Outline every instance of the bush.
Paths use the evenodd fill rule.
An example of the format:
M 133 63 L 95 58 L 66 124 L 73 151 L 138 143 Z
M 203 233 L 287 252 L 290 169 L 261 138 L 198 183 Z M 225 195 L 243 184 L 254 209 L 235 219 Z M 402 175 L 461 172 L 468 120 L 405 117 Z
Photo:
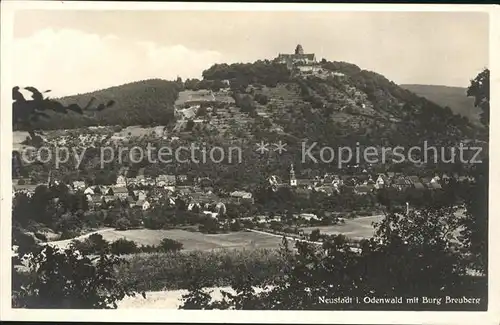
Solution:
M 316 230 L 313 230 L 309 236 L 309 240 L 312 241 L 316 242 L 320 240 L 321 234 L 319 229 L 314 229 Z
M 257 93 L 254 97 L 255 101 L 262 105 L 266 105 L 269 101 L 269 99 L 266 95 L 259 93 Z
M 63 231 L 60 236 L 59 240 L 64 240 L 71 239 L 80 235 L 80 233 L 76 231 L 68 230 L 63 230 Z
M 116 303 L 125 297 L 135 295 L 130 285 L 122 284 L 114 269 L 125 261 L 113 256 L 101 255 L 95 259 L 91 259 L 78 253 L 73 246 L 61 252 L 47 244 L 43 249 L 33 251 L 33 256 L 29 257 L 26 263 L 27 271 L 21 272 L 14 269 L 12 285 L 12 308 L 34 308 L 43 309 L 47 308 L 66 309 L 108 309 L 117 308 Z
M 230 224 L 230 231 L 237 232 L 237 231 L 241 231 L 242 227 L 241 223 L 237 220 L 236 221 Z
M 99 254 L 107 252 L 109 249 L 109 243 L 103 239 L 102 235 L 98 234 L 92 234 L 87 238 L 81 241 L 77 240 L 73 240 L 71 244 L 78 251 L 83 254 Z
M 129 220 L 125 218 L 121 218 L 116 221 L 115 226 L 116 230 L 126 230 L 130 228 L 131 226 L 131 224 Z
M 135 242 L 134 241 L 130 241 L 124 238 L 121 238 L 111 243 L 110 247 L 112 255 L 113 254 L 119 255 L 126 254 L 132 254 L 138 252 L 138 248 Z
M 180 251 L 183 247 L 183 244 L 179 242 L 168 238 L 164 238 L 161 242 L 159 246 L 159 251 L 166 252 L 176 252 Z

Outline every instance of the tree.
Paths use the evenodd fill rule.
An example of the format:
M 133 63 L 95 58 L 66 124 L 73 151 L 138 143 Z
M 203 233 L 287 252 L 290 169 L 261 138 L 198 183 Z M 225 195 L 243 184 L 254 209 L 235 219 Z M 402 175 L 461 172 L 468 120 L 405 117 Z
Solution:
M 111 243 L 110 247 L 111 253 L 118 255 L 125 254 L 130 254 L 135 253 L 139 250 L 135 242 L 133 241 L 126 240 L 125 238 L 121 238 Z
M 36 139 L 36 131 L 33 124 L 43 118 L 50 118 L 50 113 L 66 114 L 70 111 L 80 114 L 84 114 L 84 111 L 101 111 L 112 106 L 115 102 L 111 100 L 105 104 L 100 104 L 94 108 L 91 107 L 96 98 L 91 99 L 85 107 L 82 107 L 76 104 L 64 105 L 59 102 L 49 98 L 44 98 L 44 94 L 34 87 L 25 87 L 24 89 L 32 93 L 30 100 L 25 99 L 24 95 L 20 92 L 20 87 L 16 86 L 12 89 L 13 103 L 13 128 L 23 129 L 29 132 L 32 139 Z M 48 90 L 43 93 L 51 92 Z
M 311 233 L 309 237 L 309 240 L 312 241 L 316 242 L 319 241 L 320 237 L 320 230 L 318 229 L 314 229 Z
M 127 218 L 123 217 L 119 219 L 118 219 L 115 224 L 115 228 L 118 230 L 126 230 L 130 228 L 131 227 L 131 223 L 130 222 Z
M 466 185 L 465 192 L 465 198 L 466 216 L 463 221 L 462 241 L 469 251 L 470 262 L 469 267 L 484 274 L 487 274 L 488 266 L 488 219 L 489 215 L 488 202 L 489 176 L 489 159 L 483 159 L 481 163 L 475 164 L 472 169 L 472 175 L 475 181 Z M 490 74 L 488 69 L 484 69 L 475 79 L 471 80 L 471 84 L 467 91 L 467 95 L 475 98 L 475 106 L 482 108 L 481 121 L 485 126 L 489 127 L 490 106 Z
M 27 272 L 13 272 L 12 304 L 14 308 L 47 308 L 70 309 L 89 309 L 93 308 L 104 309 L 117 308 L 117 302 L 128 296 L 132 296 L 136 294 L 133 290 L 124 286 L 116 277 L 115 267 L 125 261 L 116 257 L 102 254 L 95 258 L 91 258 L 80 254 L 73 247 L 60 251 L 47 244 L 43 249 L 32 251 L 33 256 L 27 259 Z
M 449 207 L 434 207 L 412 212 L 408 215 L 388 211 L 384 219 L 374 225 L 376 230 L 374 237 L 359 242 L 359 251 L 353 250 L 353 243 L 342 235 L 332 235 L 325 240 L 322 247 L 302 242 L 296 242 L 296 252 L 290 249 L 285 239 L 280 250 L 284 262 L 282 275 L 276 277 L 268 283 L 263 283 L 258 286 L 264 291 L 258 293 L 252 288 L 250 279 L 241 279 L 236 275 L 232 286 L 239 294 L 223 293 L 223 300 L 211 303 L 201 299 L 196 299 L 201 309 L 219 308 L 224 309 L 245 309 L 249 306 L 258 306 L 263 309 L 317 310 L 322 309 L 353 309 L 360 308 L 354 304 L 321 304 L 316 297 L 327 296 L 340 296 L 363 297 L 368 296 L 387 297 L 440 296 L 444 293 L 452 297 L 459 297 L 468 293 L 482 294 L 481 299 L 486 298 L 486 287 L 474 278 L 467 275 L 460 247 L 455 238 L 456 232 L 462 222 L 456 215 L 456 207 Z M 365 306 L 364 308 L 382 309 L 386 308 L 407 309 L 405 305 L 398 306 L 381 304 Z M 201 298 L 204 291 L 197 287 L 188 297 Z M 432 306 L 437 309 L 445 306 Z
M 177 252 L 181 250 L 183 246 L 183 244 L 179 242 L 168 238 L 163 238 L 159 246 L 160 250 L 164 252 Z
M 474 105 L 482 110 L 480 117 L 480 121 L 486 126 L 489 126 L 490 114 L 490 73 L 489 69 L 485 69 L 477 75 L 471 82 L 471 83 L 467 90 L 467 97 L 474 97 L 475 99 Z
M 186 124 L 186 131 L 192 131 L 195 125 L 195 122 L 191 119 L 189 119 Z

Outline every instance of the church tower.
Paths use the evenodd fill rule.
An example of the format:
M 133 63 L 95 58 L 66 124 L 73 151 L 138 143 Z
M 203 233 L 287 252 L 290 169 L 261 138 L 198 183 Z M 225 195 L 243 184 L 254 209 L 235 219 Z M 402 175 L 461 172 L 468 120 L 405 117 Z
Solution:
M 290 182 L 290 186 L 295 187 L 297 186 L 297 181 L 295 175 L 293 164 L 291 164 L 290 171 L 289 180 Z

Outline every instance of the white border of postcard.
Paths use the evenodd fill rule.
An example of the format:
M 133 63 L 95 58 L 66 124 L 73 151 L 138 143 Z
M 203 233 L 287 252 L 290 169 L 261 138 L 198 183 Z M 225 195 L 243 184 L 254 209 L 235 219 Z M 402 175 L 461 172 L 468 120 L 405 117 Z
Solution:
M 489 195 L 490 199 L 489 222 L 489 295 L 488 312 L 419 312 L 355 311 L 203 311 L 124 309 L 114 310 L 32 310 L 11 308 L 11 221 L 10 217 L 12 191 L 10 155 L 12 151 L 11 98 L 11 55 L 9 51 L 13 27 L 13 15 L 15 11 L 25 9 L 62 10 L 180 10 L 271 11 L 451 11 L 455 12 L 473 11 L 489 13 L 490 30 L 490 65 L 492 94 L 500 93 L 500 80 L 498 74 L 500 62 L 494 59 L 500 58 L 500 7 L 492 5 L 429 5 L 407 4 L 398 5 L 382 4 L 332 4 L 236 3 L 187 3 L 119 2 L 3 1 L 1 5 L 1 120 L 1 161 L 0 168 L 2 179 L 0 183 L 1 193 L 1 247 L 0 316 L 2 320 L 31 321 L 97 321 L 120 322 L 226 322 L 242 323 L 246 322 L 261 323 L 335 323 L 352 324 L 356 323 L 375 324 L 379 323 L 392 324 L 500 324 L 500 267 L 498 262 L 500 237 L 498 233 L 500 222 L 498 215 L 500 201 L 495 199 L 495 193 L 500 193 L 500 150 L 493 150 L 500 140 L 500 128 L 494 128 L 495 123 L 500 123 L 500 114 L 496 95 L 492 99 L 490 142 L 490 172 Z

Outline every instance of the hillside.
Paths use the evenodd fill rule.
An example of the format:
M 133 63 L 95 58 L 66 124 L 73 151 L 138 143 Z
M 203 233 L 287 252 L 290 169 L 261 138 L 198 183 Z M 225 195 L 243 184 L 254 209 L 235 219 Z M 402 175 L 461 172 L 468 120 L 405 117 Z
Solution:
M 467 117 L 472 122 L 479 125 L 479 114 L 480 112 L 478 108 L 474 107 L 474 99 L 466 96 L 467 89 L 462 87 L 454 87 L 434 85 L 405 84 L 407 85 L 401 85 L 401 87 L 409 90 L 420 96 L 425 98 L 443 107 L 449 106 L 454 113 Z
M 397 85 L 383 76 L 348 63 L 321 61 L 321 72 L 310 74 L 290 74 L 283 70 L 283 66 L 264 61 L 258 61 L 253 64 L 223 64 L 215 65 L 203 72 L 204 81 L 229 80 L 238 106 L 247 113 L 266 117 L 267 127 L 258 128 L 260 132 L 277 127 L 297 139 L 313 139 L 320 143 L 340 145 L 353 145 L 358 141 L 368 145 L 402 145 L 421 144 L 425 140 L 436 143 L 455 143 L 460 139 L 474 136 L 476 131 L 468 120 L 437 104 L 419 96 Z M 249 132 L 256 137 L 255 128 Z
M 86 111 L 84 115 L 71 112 L 65 115 L 59 114 L 52 114 L 51 118 L 40 121 L 36 126 L 41 129 L 77 128 L 88 126 L 111 125 L 120 125 L 124 126 L 135 125 L 165 125 L 173 122 L 173 105 L 178 95 L 179 90 L 177 84 L 173 82 L 159 79 L 151 79 L 126 84 L 92 92 L 55 99 L 64 104 L 77 103 L 83 107 L 93 98 L 95 98 L 95 103 L 105 103 L 111 100 L 115 101 L 115 105 L 109 108 L 99 112 L 92 112 Z
M 265 60 L 242 64 L 216 64 L 204 71 L 202 80 L 190 79 L 183 83 L 154 79 L 131 83 L 89 93 L 60 98 L 64 104 L 73 103 L 84 105 L 93 97 L 98 102 L 116 101 L 115 106 L 100 112 L 88 112 L 83 116 L 72 113 L 41 122 L 38 127 L 47 129 L 72 128 L 95 125 L 169 125 L 174 132 L 188 133 L 201 138 L 217 137 L 223 141 L 264 139 L 269 141 L 283 139 L 292 144 L 304 139 L 331 146 L 355 146 L 358 142 L 368 146 L 401 146 L 422 145 L 423 141 L 445 145 L 455 144 L 463 138 L 476 138 L 479 130 L 466 118 L 456 114 L 449 108 L 444 108 L 433 102 L 397 85 L 380 74 L 362 69 L 351 63 L 321 61 L 319 72 L 303 74 L 291 72 L 283 65 Z M 196 92 L 207 92 L 211 92 L 209 99 L 200 110 Z M 192 104 L 185 103 L 185 97 L 191 99 Z M 176 126 L 172 123 L 175 119 L 179 120 Z M 198 121 L 186 123 L 189 119 Z

